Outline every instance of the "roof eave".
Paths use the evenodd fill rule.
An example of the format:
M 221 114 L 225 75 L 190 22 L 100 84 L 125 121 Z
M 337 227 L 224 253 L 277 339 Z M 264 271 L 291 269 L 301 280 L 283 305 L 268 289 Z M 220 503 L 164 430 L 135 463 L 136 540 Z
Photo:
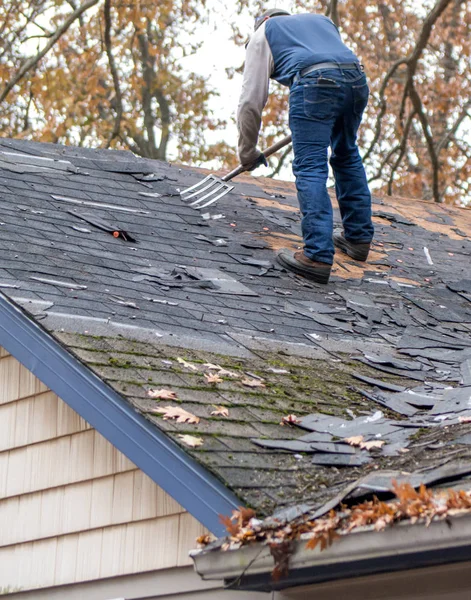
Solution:
M 428 528 L 421 524 L 400 524 L 380 532 L 366 530 L 350 533 L 339 538 L 327 549 L 322 552 L 318 546 L 315 550 L 306 549 L 306 541 L 295 542 L 288 575 L 279 581 L 274 581 L 272 575 L 274 561 L 268 546 L 258 543 L 230 551 L 195 551 L 192 555 L 196 572 L 205 580 L 224 580 L 227 588 L 249 591 L 270 591 L 354 577 L 419 568 L 434 565 L 471 560 L 471 516 L 467 515 L 450 520 L 434 522 Z
M 123 398 L 69 352 L 31 317 L 0 293 L 0 345 L 37 377 L 139 468 L 215 535 L 224 535 L 224 529 L 219 520 L 220 514 L 229 514 L 242 503 L 228 488 L 154 425 L 139 413 Z

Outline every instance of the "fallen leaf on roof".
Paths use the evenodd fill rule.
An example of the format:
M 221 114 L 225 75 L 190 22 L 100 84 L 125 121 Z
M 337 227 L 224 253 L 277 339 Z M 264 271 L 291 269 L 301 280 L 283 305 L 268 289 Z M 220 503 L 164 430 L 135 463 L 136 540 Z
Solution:
M 216 410 L 212 411 L 210 415 L 227 417 L 229 416 L 229 411 L 226 407 L 213 405 Z
M 219 372 L 219 375 L 223 377 L 239 378 L 240 376 L 240 374 L 222 368 Z
M 383 440 L 375 440 L 377 441 L 372 441 L 361 443 L 359 448 L 364 449 L 369 451 L 375 449 L 381 449 L 384 444 L 387 443 Z
M 373 441 L 365 442 L 363 436 L 354 436 L 349 438 L 343 439 L 346 443 L 354 447 L 358 447 L 361 449 L 368 450 L 377 449 L 381 449 L 386 442 L 383 440 L 377 440 Z
M 163 414 L 163 419 L 165 420 L 172 419 L 176 419 L 177 423 L 182 423 L 199 424 L 200 418 L 188 412 L 181 407 L 177 407 L 167 406 L 168 407 L 158 408 L 155 409 L 151 412 Z
M 195 448 L 200 446 L 203 445 L 203 439 L 201 438 L 196 437 L 188 435 L 178 435 L 179 439 L 186 445 L 190 447 Z
M 280 425 L 284 426 L 285 425 L 289 425 L 296 424 L 300 422 L 300 420 L 296 415 L 292 414 L 285 416 L 281 419 Z
M 163 389 L 157 390 L 152 389 L 147 391 L 147 393 L 150 398 L 154 398 L 162 400 L 173 400 L 177 399 L 177 395 L 176 393 L 172 391 L 167 389 Z
M 252 379 L 246 378 L 241 381 L 241 382 L 243 386 L 254 388 L 262 388 L 266 387 L 266 386 L 262 380 Z
M 222 369 L 223 368 L 219 365 L 214 364 L 210 363 L 205 363 L 203 366 L 209 370 L 218 370 L 218 371 Z
M 459 418 L 459 423 L 471 423 L 471 416 L 462 417 L 464 416 L 460 417 Z
M 198 371 L 198 369 L 194 364 L 190 363 L 179 357 L 177 357 L 177 361 L 178 363 L 183 365 L 184 367 L 189 369 L 193 371 Z
M 364 442 L 364 438 L 361 434 L 360 436 L 355 436 L 343 439 L 349 445 L 358 447 Z
M 216 370 L 218 371 L 218 375 L 222 377 L 226 376 L 227 377 L 239 378 L 241 376 L 238 374 L 227 370 L 219 365 L 214 364 L 210 363 L 205 363 L 203 366 L 207 368 L 209 370 Z
M 223 381 L 223 379 L 217 374 L 209 374 L 205 373 L 204 376 L 206 380 L 207 383 L 212 384 L 222 383 Z

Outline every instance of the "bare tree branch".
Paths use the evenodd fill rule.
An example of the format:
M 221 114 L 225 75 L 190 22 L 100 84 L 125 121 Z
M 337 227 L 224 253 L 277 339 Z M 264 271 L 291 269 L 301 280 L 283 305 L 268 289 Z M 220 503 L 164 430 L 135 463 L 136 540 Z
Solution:
M 79 18 L 82 14 L 93 6 L 99 3 L 100 0 L 88 0 L 70 15 L 65 21 L 54 33 L 44 48 L 33 57 L 26 61 L 19 69 L 16 74 L 6 85 L 0 96 L 0 103 L 4 101 L 13 88 L 31 69 L 35 68 L 40 61 L 49 51 L 66 31 L 68 30 L 75 20 Z
M 375 175 L 374 175 L 368 179 L 368 183 L 375 181 L 383 177 L 383 171 L 384 167 L 388 164 L 390 159 L 395 154 L 401 150 L 401 146 L 402 145 L 398 144 L 392 148 L 385 157 L 382 161 Z
M 145 34 L 140 31 L 137 36 L 138 41 L 141 54 L 141 61 L 143 73 L 144 84 L 142 87 L 142 102 L 144 114 L 144 128 L 147 134 L 146 155 L 152 158 L 157 158 L 155 151 L 156 147 L 154 130 L 155 122 L 155 118 L 152 109 L 152 102 L 154 82 L 155 75 L 151 58 L 148 51 L 148 39 Z
M 105 29 L 104 35 L 106 52 L 108 59 L 112 76 L 116 96 L 115 100 L 116 112 L 114 127 L 110 137 L 105 148 L 109 148 L 113 140 L 119 136 L 120 132 L 123 109 L 122 95 L 115 61 L 112 53 L 111 32 L 111 0 L 105 0 L 104 7 Z
M 330 18 L 335 24 L 338 28 L 340 24 L 340 21 L 338 11 L 338 0 L 330 0 L 330 3 L 326 12 L 326 16 Z
M 279 174 L 284 163 L 286 159 L 289 155 L 290 154 L 292 149 L 292 145 L 290 144 L 285 150 L 282 154 L 278 161 L 278 163 L 275 169 L 266 177 L 271 178 L 272 178 Z
M 382 130 L 382 122 L 387 110 L 387 103 L 385 96 L 387 85 L 399 66 L 403 64 L 407 65 L 407 71 L 408 77 L 401 107 L 402 112 L 407 98 L 411 94 L 410 84 L 414 77 L 417 65 L 428 42 L 433 28 L 439 18 L 453 0 L 438 0 L 436 4 L 425 19 L 414 48 L 407 58 L 400 59 L 395 62 L 390 69 L 384 79 L 379 93 L 380 107 L 380 111 L 376 120 L 375 133 L 374 137 L 364 157 L 364 161 L 369 157 L 377 144 L 380 138 Z
M 368 149 L 363 158 L 363 160 L 367 160 L 378 142 L 380 138 L 382 130 L 382 122 L 387 110 L 387 102 L 385 98 L 385 91 L 390 80 L 400 66 L 407 63 L 407 59 L 403 58 L 396 61 L 391 67 L 384 79 L 378 95 L 380 102 L 380 111 L 377 117 L 375 127 L 375 133 L 372 141 Z
M 436 149 L 437 155 L 439 155 L 443 149 L 447 149 L 446 148 L 454 136 L 465 119 L 470 116 L 468 111 L 471 107 L 471 100 L 470 98 L 463 108 L 460 114 L 452 127 L 449 129 L 438 143 Z
M 169 104 L 165 96 L 160 88 L 158 88 L 154 91 L 154 95 L 159 105 L 161 120 L 161 138 L 158 151 L 158 158 L 164 161 L 166 157 L 167 147 L 170 135 L 170 131 L 171 117 Z
M 415 109 L 410 114 L 404 128 L 403 136 L 399 147 L 400 149 L 400 153 L 391 169 L 390 175 L 388 183 L 388 194 L 391 195 L 392 193 L 392 187 L 395 175 L 404 157 L 407 150 L 407 144 L 410 130 L 414 119 L 416 115 Z
M 439 161 L 436 152 L 433 138 L 429 121 L 424 109 L 421 99 L 412 81 L 411 81 L 409 94 L 413 105 L 421 123 L 423 132 L 425 137 L 432 165 L 433 181 L 432 186 L 434 202 L 440 202 L 439 183 Z

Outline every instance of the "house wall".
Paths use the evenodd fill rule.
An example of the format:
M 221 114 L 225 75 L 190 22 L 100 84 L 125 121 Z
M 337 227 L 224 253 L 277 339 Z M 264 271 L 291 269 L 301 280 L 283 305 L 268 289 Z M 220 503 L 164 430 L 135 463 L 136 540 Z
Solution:
M 205 531 L 203 526 L 17 361 L 0 347 L 0 593 L 59 586 L 191 565 L 188 552 L 195 544 L 195 539 Z

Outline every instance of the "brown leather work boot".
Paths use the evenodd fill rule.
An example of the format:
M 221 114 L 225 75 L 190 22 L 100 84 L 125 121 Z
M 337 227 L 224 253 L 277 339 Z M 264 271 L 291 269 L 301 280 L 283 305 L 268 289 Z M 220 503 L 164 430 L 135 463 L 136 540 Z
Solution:
M 299 251 L 294 254 L 286 250 L 283 250 L 278 254 L 277 259 L 278 263 L 286 269 L 318 283 L 324 284 L 328 283 L 332 266 L 331 264 L 324 263 L 315 261 L 308 258 L 303 251 Z
M 334 245 L 355 260 L 361 261 L 365 261 L 367 260 L 371 244 L 371 242 L 363 243 L 354 243 L 349 241 L 345 238 L 342 230 L 336 230 L 333 235 L 333 239 Z

